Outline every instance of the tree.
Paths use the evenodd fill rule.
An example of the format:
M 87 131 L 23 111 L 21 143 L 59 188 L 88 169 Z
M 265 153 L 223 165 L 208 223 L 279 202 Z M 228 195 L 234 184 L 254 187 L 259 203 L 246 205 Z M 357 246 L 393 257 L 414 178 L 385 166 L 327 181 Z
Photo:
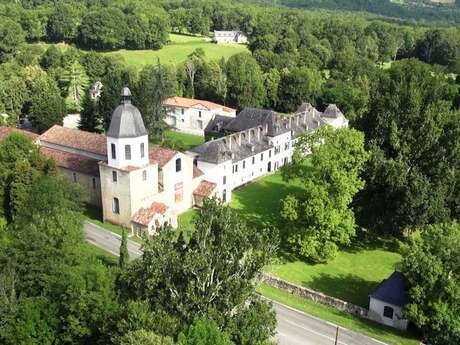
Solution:
M 48 69 L 53 68 L 62 67 L 62 59 L 63 55 L 61 51 L 57 46 L 53 44 L 48 47 L 48 48 L 42 56 L 40 61 L 40 65 L 43 69 L 48 70 Z
M 92 48 L 98 50 L 110 50 L 122 48 L 125 42 L 127 30 L 126 17 L 120 9 L 113 7 L 105 7 L 89 13 L 84 16 L 79 31 L 79 39 L 82 45 L 88 48 Z
M 0 215 L 3 215 L 9 222 L 16 218 L 23 208 L 27 199 L 32 185 L 38 175 L 46 174 L 55 171 L 55 167 L 53 163 L 40 153 L 37 145 L 33 144 L 31 138 L 19 133 L 13 133 L 0 142 Z
M 85 131 L 94 132 L 103 132 L 104 128 L 104 118 L 99 109 L 99 103 L 97 99 L 91 99 L 88 91 L 84 96 L 82 103 L 82 111 L 80 114 L 80 118 L 78 128 Z
M 263 84 L 264 80 L 262 72 L 256 60 L 249 53 L 241 53 L 230 57 L 225 66 L 225 71 L 227 78 L 227 85 L 228 91 L 227 96 L 230 104 L 239 108 L 250 107 L 261 107 L 265 100 L 265 90 Z
M 121 340 L 119 345 L 175 345 L 172 339 L 168 337 L 163 337 L 159 336 L 152 332 L 147 330 L 138 330 L 127 333 Z
M 302 68 L 295 68 L 291 70 L 284 70 L 281 76 L 279 88 L 279 108 L 285 112 L 291 112 L 296 110 L 303 102 L 307 101 L 313 104 L 317 103 L 315 102 L 320 90 L 322 82 L 320 74 L 316 71 L 303 66 Z
M 156 66 L 148 66 L 144 67 L 140 74 L 134 98 L 135 102 L 138 106 L 149 134 L 150 139 L 159 142 L 163 142 L 164 138 L 164 133 L 168 126 L 165 120 L 167 115 L 165 109 L 162 104 L 163 100 L 176 94 L 177 90 L 177 80 L 174 67 L 170 66 L 162 66 L 158 61 Z
M 80 111 L 82 108 L 81 104 L 89 83 L 89 79 L 84 69 L 77 60 L 65 67 L 64 72 L 61 77 L 61 82 L 65 83 L 66 91 L 67 95 L 66 102 L 67 109 L 71 110 Z
M 460 261 L 458 255 L 452 254 L 460 252 L 460 226 L 456 222 L 432 225 L 422 231 L 421 235 L 411 243 L 403 259 L 402 270 L 410 285 L 408 304 L 404 307 L 404 316 L 414 323 L 423 333 L 426 343 L 435 345 L 448 344 L 458 344 L 460 340 L 460 277 L 459 273 Z
M 4 62 L 15 53 L 18 49 L 25 41 L 25 34 L 21 26 L 12 20 L 8 18 L 2 17 L 0 24 L 0 62 Z
M 191 235 L 189 243 L 178 243 L 177 234 L 168 228 L 162 229 L 156 238 L 147 242 L 142 259 L 134 261 L 121 278 L 123 298 L 131 298 L 148 301 L 151 310 L 158 311 L 163 310 L 168 314 L 178 318 L 182 323 L 191 324 L 196 317 L 202 317 L 215 321 L 224 331 L 231 321 L 248 309 L 252 309 L 254 305 L 245 303 L 254 295 L 253 279 L 257 277 L 274 249 L 270 234 L 266 231 L 247 226 L 229 207 L 220 205 L 214 200 L 205 199 L 204 205 L 195 221 L 195 230 Z M 271 333 L 260 330 L 260 341 L 269 340 Z M 272 320 L 272 315 L 268 318 Z
M 225 332 L 220 332 L 218 325 L 211 321 L 206 320 L 202 319 L 195 319 L 193 323 L 188 327 L 186 334 L 179 334 L 179 344 L 182 345 L 233 345 L 234 343 L 230 341 L 229 335 Z
M 303 186 L 299 193 L 290 195 L 283 200 L 281 215 L 288 230 L 287 240 L 294 253 L 315 262 L 323 262 L 333 258 L 336 254 L 340 245 L 349 245 L 355 234 L 355 222 L 354 213 L 350 205 L 355 194 L 364 187 L 364 181 L 359 177 L 368 156 L 364 149 L 364 134 L 358 131 L 344 128 L 335 130 L 328 126 L 324 126 L 314 132 L 307 132 L 300 137 L 294 153 L 292 165 L 286 167 L 283 171 L 283 177 L 288 180 L 297 179 Z
M 78 35 L 78 31 L 82 18 L 78 3 L 71 3 L 59 2 L 54 5 L 54 10 L 49 14 L 47 29 L 47 35 L 48 39 L 55 42 L 59 42 L 63 41 L 68 43 L 74 41 Z
M 197 71 L 195 79 L 196 79 L 194 87 L 196 97 L 199 99 L 204 99 L 220 103 L 224 103 L 227 94 L 226 77 L 220 65 L 214 61 L 208 61 L 203 60 L 199 65 Z
M 457 172 L 460 162 L 460 144 L 457 134 L 460 130 L 459 118 L 460 114 L 450 109 L 455 92 L 442 75 L 433 72 L 433 67 L 414 60 L 407 60 L 396 64 L 376 77 L 371 88 L 369 107 L 358 123 L 358 127 L 365 132 L 370 157 L 363 175 L 366 181 L 366 188 L 359 193 L 356 202 L 360 225 L 373 230 L 400 234 L 426 224 L 446 221 L 458 214 L 459 189 Z
M 123 227 L 122 233 L 122 237 L 120 246 L 119 265 L 120 269 L 124 269 L 128 263 L 129 261 L 128 243 L 127 234 L 126 230 Z
M 30 100 L 31 106 L 30 105 L 29 115 L 30 119 L 40 132 L 42 132 L 56 124 L 62 125 L 66 111 L 66 107 L 64 99 L 61 96 L 59 89 L 54 80 L 50 78 L 45 78 L 45 79 L 37 81 L 34 86 Z
M 417 57 L 421 60 L 428 63 L 433 64 L 447 65 L 457 56 L 460 51 L 460 47 L 458 43 L 458 33 L 456 36 L 450 35 L 447 30 L 435 29 L 427 31 L 424 38 L 418 42 L 415 49 Z

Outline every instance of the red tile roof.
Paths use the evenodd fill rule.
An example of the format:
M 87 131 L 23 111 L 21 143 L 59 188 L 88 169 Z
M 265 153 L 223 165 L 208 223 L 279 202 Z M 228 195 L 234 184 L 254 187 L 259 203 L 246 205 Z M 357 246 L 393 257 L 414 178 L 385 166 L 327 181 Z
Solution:
M 132 222 L 136 223 L 141 225 L 148 226 L 156 214 L 159 214 L 164 215 L 166 212 L 168 208 L 165 204 L 157 202 L 153 202 L 149 208 L 141 208 L 134 214 L 132 218 Z
M 201 181 L 197 188 L 195 190 L 193 194 L 198 196 L 202 196 L 205 197 L 210 196 L 215 189 L 217 185 L 214 183 L 204 180 L 202 181 Z
M 38 135 L 32 132 L 16 128 L 12 127 L 0 126 L 0 141 L 4 139 L 12 133 L 14 132 L 17 133 L 21 133 L 31 138 L 35 141 L 38 137 Z
M 172 97 L 163 101 L 164 105 L 181 107 L 186 108 L 190 108 L 199 105 L 205 106 L 204 107 L 209 110 L 213 110 L 221 108 L 226 112 L 235 112 L 236 110 L 219 104 L 204 100 L 193 99 L 181 97 Z
M 149 149 L 149 157 L 151 161 L 153 161 L 158 162 L 159 167 L 162 167 L 170 161 L 178 152 L 170 149 L 164 148 L 158 146 L 154 146 Z
M 104 135 L 100 134 L 83 131 L 76 129 L 67 128 L 57 125 L 56 124 L 40 136 L 39 140 L 54 144 L 68 147 L 83 151 L 84 151 L 101 155 L 107 155 L 106 137 Z
M 58 167 L 65 168 L 74 171 L 98 177 L 99 175 L 99 171 L 98 160 L 93 159 L 89 158 L 76 154 L 66 152 L 45 147 L 41 147 L 40 150 L 46 156 L 55 160 Z
M 193 178 L 196 178 L 201 176 L 204 175 L 203 171 L 200 170 L 197 166 L 193 165 Z

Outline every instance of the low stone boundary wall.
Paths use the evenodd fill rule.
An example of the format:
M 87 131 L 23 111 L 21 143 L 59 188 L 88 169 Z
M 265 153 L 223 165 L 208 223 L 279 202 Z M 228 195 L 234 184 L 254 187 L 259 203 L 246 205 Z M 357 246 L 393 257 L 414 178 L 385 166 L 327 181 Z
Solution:
M 362 318 L 368 318 L 368 311 L 367 309 L 342 300 L 305 287 L 299 286 L 288 282 L 276 277 L 266 274 L 262 274 L 262 281 L 273 287 L 283 290 L 292 294 L 300 296 L 345 312 Z

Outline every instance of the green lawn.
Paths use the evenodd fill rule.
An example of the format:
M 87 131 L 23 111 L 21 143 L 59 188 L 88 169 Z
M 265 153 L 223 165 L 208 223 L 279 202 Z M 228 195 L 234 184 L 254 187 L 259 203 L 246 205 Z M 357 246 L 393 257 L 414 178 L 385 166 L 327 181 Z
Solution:
M 401 255 L 395 251 L 396 244 L 381 240 L 368 243 L 360 244 L 348 249 L 341 250 L 335 259 L 325 264 L 309 264 L 300 260 L 281 258 L 279 263 L 267 267 L 266 271 L 273 275 L 298 285 L 307 287 L 367 308 L 369 301 L 368 296 L 379 283 L 393 272 L 401 260 Z
M 380 239 L 367 242 L 360 241 L 352 247 L 341 250 L 335 259 L 326 264 L 318 264 L 314 265 L 297 259 L 281 249 L 275 264 L 268 266 L 266 271 L 284 280 L 320 291 L 330 295 L 367 308 L 368 304 L 368 296 L 379 282 L 388 277 L 395 269 L 401 260 L 401 256 L 398 252 L 398 243 Z M 248 221 L 258 225 L 264 224 L 271 224 L 278 227 L 283 233 L 282 224 L 279 217 L 281 200 L 288 194 L 301 192 L 301 187 L 294 182 L 286 183 L 279 173 L 264 177 L 236 191 L 232 195 L 231 206 L 243 215 Z
M 185 150 L 188 150 L 201 144 L 204 143 L 204 137 L 196 135 L 184 133 L 172 130 L 168 130 L 165 134 L 166 139 L 171 141 L 175 141 L 179 142 L 181 147 L 183 146 Z
M 142 66 L 148 64 L 155 64 L 158 58 L 162 64 L 177 64 L 185 61 L 188 55 L 198 48 L 202 48 L 205 52 L 208 59 L 214 60 L 218 60 L 222 58 L 228 58 L 238 53 L 249 51 L 245 45 L 233 44 L 217 44 L 207 41 L 202 37 L 197 37 L 182 35 L 170 34 L 171 42 L 160 49 L 155 51 L 151 50 L 120 50 L 103 54 L 112 55 L 117 54 L 122 56 L 128 65 Z
M 85 242 L 82 246 L 83 252 L 89 256 L 93 256 L 100 260 L 105 264 L 108 266 L 114 266 L 118 265 L 118 258 L 102 249 L 99 248 L 92 244 Z
M 261 284 L 258 288 L 258 292 L 267 297 L 278 302 L 292 307 L 296 309 L 307 313 L 314 316 L 333 323 L 337 325 L 369 336 L 392 345 L 418 345 L 419 341 L 412 334 L 399 331 L 395 329 L 381 325 L 372 321 L 359 318 L 332 308 L 295 295 L 290 294 L 286 292 L 272 287 L 266 284 Z

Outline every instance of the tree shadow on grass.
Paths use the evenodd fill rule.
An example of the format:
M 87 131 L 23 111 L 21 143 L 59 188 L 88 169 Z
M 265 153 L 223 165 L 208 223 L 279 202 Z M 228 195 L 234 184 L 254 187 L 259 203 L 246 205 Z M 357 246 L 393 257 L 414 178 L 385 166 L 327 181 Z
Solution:
M 321 274 L 314 277 L 310 280 L 306 282 L 302 282 L 302 285 L 326 294 L 363 307 L 368 309 L 369 296 L 379 283 L 380 282 L 370 281 L 366 280 L 358 276 L 352 274 L 340 275 Z
M 242 215 L 249 224 L 260 227 L 269 226 L 274 227 L 278 227 L 282 225 L 282 220 L 280 216 L 281 208 L 281 203 L 284 198 L 290 194 L 295 194 L 301 191 L 300 187 L 282 182 L 268 180 L 272 175 L 264 178 L 243 187 L 235 191 L 233 197 L 237 205 L 236 209 L 238 213 Z M 280 228 L 281 233 L 284 228 Z

